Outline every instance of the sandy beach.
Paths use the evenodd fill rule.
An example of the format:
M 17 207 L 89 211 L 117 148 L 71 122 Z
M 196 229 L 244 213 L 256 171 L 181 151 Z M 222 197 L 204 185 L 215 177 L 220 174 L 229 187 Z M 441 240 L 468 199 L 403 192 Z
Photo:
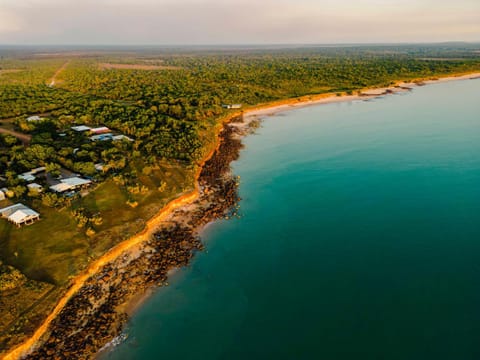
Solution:
M 59 301 L 53 311 L 30 339 L 3 357 L 9 360 L 22 358 L 35 349 L 39 349 L 48 342 L 56 321 L 60 315 L 70 312 L 69 308 L 79 294 L 102 274 L 118 270 L 114 267 L 123 263 L 123 276 L 129 272 L 130 263 L 142 269 L 150 263 L 148 257 L 159 251 L 151 243 L 152 238 L 158 235 L 159 231 L 172 223 L 187 225 L 192 237 L 197 237 L 198 231 L 208 223 L 224 215 L 234 204 L 233 184 L 229 183 L 228 187 L 222 188 L 223 184 L 210 184 L 215 175 L 225 172 L 233 158 L 238 155 L 239 149 L 235 145 L 231 148 L 220 148 L 223 141 L 219 141 L 216 148 L 207 155 L 200 165 L 196 178 L 195 189 L 172 201 L 148 222 L 144 231 L 116 246 L 90 265 L 88 270 L 77 276 L 65 294 Z M 217 137 L 229 125 L 238 139 L 248 134 L 251 122 L 267 116 L 301 107 L 369 99 L 375 97 L 409 91 L 419 86 L 442 82 L 471 79 L 480 77 L 480 72 L 432 79 L 420 79 L 409 82 L 400 81 L 387 88 L 364 89 L 353 95 L 323 94 L 278 101 L 247 108 L 242 112 L 234 112 L 218 125 Z M 143 283 L 139 274 L 137 286 L 143 290 L 141 295 L 131 296 L 131 291 L 126 291 L 124 296 L 112 309 L 130 314 L 145 298 L 145 291 L 150 286 L 164 282 L 168 270 L 186 264 L 189 257 L 182 252 L 182 258 L 179 262 L 172 261 L 167 265 L 162 264 L 162 272 L 156 277 Z M 87 350 L 95 352 L 118 334 L 126 320 L 122 316 L 122 323 L 109 322 L 107 326 L 117 326 L 116 330 L 109 333 L 90 346 Z M 204 178 L 203 183 L 199 183 L 203 170 L 209 166 L 209 160 L 219 155 L 219 150 L 230 155 L 220 161 L 211 163 L 208 172 L 203 174 Z M 213 202 L 227 190 L 231 199 L 225 205 L 217 209 Z M 109 287 L 108 279 L 102 282 L 101 295 L 106 296 L 116 287 Z M 199 247 L 191 239 L 192 245 L 184 247 L 190 252 Z M 243 122 L 235 121 L 240 115 L 243 115 Z M 91 316 L 95 313 L 86 311 L 84 316 Z M 207 191 L 212 191 L 211 197 Z M 174 232 L 170 236 L 178 234 Z M 135 262 L 141 262 L 141 266 Z
M 298 98 L 279 101 L 246 109 L 244 113 L 244 118 L 247 123 L 256 118 L 273 115 L 279 112 L 290 110 L 296 108 L 316 105 L 363 100 L 380 96 L 410 91 L 419 86 L 462 80 L 467 80 L 480 78 L 480 72 L 478 73 L 473 73 L 442 77 L 433 79 L 416 79 L 408 82 L 404 81 L 399 81 L 390 87 L 376 88 L 370 88 L 359 90 L 357 94 L 353 95 L 349 95 L 343 94 L 340 96 L 331 93 L 316 95 L 306 96 Z

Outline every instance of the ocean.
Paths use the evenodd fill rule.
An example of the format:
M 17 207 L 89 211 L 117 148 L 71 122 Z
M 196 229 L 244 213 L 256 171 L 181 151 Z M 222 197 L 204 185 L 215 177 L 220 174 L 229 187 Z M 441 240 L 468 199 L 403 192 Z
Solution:
M 190 266 L 176 271 L 169 280 L 170 286 L 156 290 L 131 319 L 124 333 L 126 340 L 100 358 L 117 360 L 148 359 L 330 359 L 468 360 L 480 357 L 480 79 L 442 83 L 416 88 L 412 92 L 359 101 L 313 106 L 280 113 L 266 118 L 256 133 L 244 139 L 245 147 L 239 160 L 232 164 L 234 173 L 241 176 L 240 195 L 240 219 L 216 221 L 201 234 L 207 250 L 196 254 Z

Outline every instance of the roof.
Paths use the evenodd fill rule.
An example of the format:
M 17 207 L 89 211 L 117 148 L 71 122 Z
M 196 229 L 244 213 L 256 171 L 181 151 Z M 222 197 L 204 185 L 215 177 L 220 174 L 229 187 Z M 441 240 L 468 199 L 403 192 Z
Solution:
M 7 217 L 9 218 L 14 214 L 19 211 L 23 211 L 26 214 L 33 214 L 33 213 L 39 216 L 39 214 L 21 203 L 17 203 L 17 204 L 12 205 L 2 209 L 0 209 L 0 213 L 3 217 Z
M 111 130 L 107 127 L 103 126 L 103 127 L 92 128 L 89 130 L 93 133 L 103 133 L 108 132 Z
M 46 171 L 46 167 L 40 167 L 33 169 L 29 172 L 32 174 L 36 174 L 41 172 Z
M 28 182 L 34 181 L 35 179 L 34 173 L 35 174 L 42 172 L 47 170 L 46 169 L 45 167 L 39 167 L 37 168 L 31 170 L 31 171 L 18 175 L 18 178 L 20 178 Z
M 0 214 L 5 217 L 6 217 L 12 214 L 16 211 L 20 209 L 25 206 L 23 204 L 19 203 L 20 204 L 16 204 L 0 209 Z
M 237 109 L 242 107 L 242 104 L 223 104 L 222 106 L 223 108 L 232 109 Z
M 36 115 L 32 116 L 31 116 L 26 119 L 28 121 L 37 121 L 41 120 L 41 117 Z
M 50 189 L 54 191 L 59 193 L 74 189 L 80 186 L 86 185 L 91 183 L 91 180 L 84 179 L 77 177 L 71 177 L 73 178 L 64 179 L 58 184 L 51 186 L 50 185 Z
M 25 181 L 30 182 L 28 181 L 33 181 L 35 180 L 35 176 L 30 173 L 25 173 L 17 176 L 19 177 L 17 178 L 23 179 Z
M 36 183 L 30 183 L 32 184 L 28 184 L 27 187 L 30 189 L 39 189 L 39 190 L 43 188 L 42 186 Z
M 105 133 L 107 134 L 102 134 L 94 135 L 90 137 L 90 140 L 95 141 L 99 140 L 102 141 L 111 140 L 113 139 L 113 135 L 110 133 Z
M 60 192 L 59 193 L 67 191 L 73 188 L 71 187 L 73 186 L 64 183 L 60 183 L 52 186 L 50 186 L 50 189 L 56 192 Z
M 128 137 L 129 136 L 121 135 L 116 135 L 112 137 L 113 142 L 114 141 L 123 140 L 133 141 L 134 140 Z
M 81 126 L 72 126 L 71 129 L 78 132 L 89 131 L 91 128 L 87 126 L 83 125 L 79 125 Z
M 67 184 L 74 187 L 90 184 L 91 182 L 90 180 L 84 179 L 77 177 L 71 177 L 73 178 L 69 178 L 61 180 L 63 182 L 61 183 Z
M 38 217 L 41 215 L 40 214 L 31 209 L 27 208 L 19 210 L 18 210 L 9 216 L 8 219 L 13 222 L 18 224 L 32 218 Z

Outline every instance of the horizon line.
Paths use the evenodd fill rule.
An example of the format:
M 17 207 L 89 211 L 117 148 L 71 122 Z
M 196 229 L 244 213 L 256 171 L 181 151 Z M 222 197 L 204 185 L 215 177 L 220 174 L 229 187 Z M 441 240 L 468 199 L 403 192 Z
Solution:
M 47 47 L 52 46 L 57 47 L 61 46 L 70 47 L 151 47 L 232 47 L 240 47 L 251 46 L 255 47 L 270 46 L 355 46 L 370 46 L 375 45 L 379 46 L 384 45 L 440 45 L 457 44 L 480 45 L 480 40 L 476 41 L 447 40 L 442 41 L 394 42 L 358 42 L 314 43 L 215 43 L 193 44 L 182 43 L 162 44 L 135 44 L 131 43 L 117 44 L 113 44 L 69 43 L 54 43 L 50 44 L 46 43 L 42 44 L 20 44 L 0 43 L 0 47 Z

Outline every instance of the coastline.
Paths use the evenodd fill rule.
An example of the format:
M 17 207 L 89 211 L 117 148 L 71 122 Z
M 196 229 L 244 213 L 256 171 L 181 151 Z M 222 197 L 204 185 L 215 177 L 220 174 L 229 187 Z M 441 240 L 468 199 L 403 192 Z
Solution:
M 252 121 L 260 118 L 296 108 L 315 105 L 362 100 L 409 90 L 417 86 L 442 82 L 477 78 L 480 73 L 473 73 L 432 79 L 421 79 L 410 82 L 397 82 L 389 88 L 377 88 L 360 90 L 360 94 L 354 95 L 321 94 L 279 101 L 248 108 L 243 113 L 237 112 L 230 115 L 220 122 L 216 131 L 217 145 L 202 161 L 195 178 L 195 189 L 170 202 L 153 218 L 148 221 L 145 229 L 140 233 L 116 246 L 90 265 L 87 271 L 77 276 L 53 311 L 44 322 L 26 342 L 9 353 L 3 359 L 17 359 L 27 355 L 32 349 L 45 347 L 41 343 L 49 345 L 45 336 L 56 332 L 51 329 L 62 314 L 78 300 L 77 296 L 84 288 L 100 281 L 108 282 L 103 274 L 111 272 L 114 265 L 124 265 L 127 273 L 128 264 L 153 254 L 146 252 L 152 250 L 151 238 L 164 239 L 161 235 L 175 236 L 190 236 L 190 244 L 182 254 L 183 258 L 177 263 L 172 263 L 170 269 L 185 265 L 196 250 L 201 250 L 201 244 L 197 237 L 199 230 L 208 223 L 224 215 L 234 206 L 237 199 L 235 194 L 231 194 L 231 200 L 219 209 L 209 208 L 216 200 L 215 195 L 205 191 L 209 189 L 208 181 L 218 181 L 218 174 L 228 174 L 229 163 L 237 156 L 241 145 L 237 143 L 233 149 L 221 148 L 225 141 L 238 141 L 248 133 L 248 129 Z M 148 279 L 142 284 L 135 284 L 145 292 L 132 297 L 113 308 L 117 317 L 109 326 L 116 326 L 116 330 L 102 339 L 104 345 L 108 336 L 112 341 L 114 333 L 119 333 L 126 320 L 124 316 L 117 313 L 132 313 L 147 298 L 146 289 L 156 285 L 164 285 L 168 275 L 166 271 L 153 280 Z M 209 168 L 209 161 L 221 152 L 233 152 L 220 164 L 214 162 L 205 176 L 205 168 Z M 215 183 L 222 190 L 233 191 L 238 185 L 233 177 L 226 178 L 227 186 Z M 191 220 L 186 213 L 195 213 L 198 222 L 186 230 L 182 226 Z M 171 223 L 181 227 L 180 233 L 175 229 L 165 229 L 165 223 Z M 230 138 L 222 138 L 221 133 L 231 127 Z M 234 122 L 237 117 L 243 114 L 243 122 Z M 201 215 L 209 209 L 213 212 L 207 216 Z M 53 349 L 46 347 L 45 356 L 52 356 L 47 351 Z M 94 344 L 90 350 L 94 352 L 98 344 Z M 84 317 L 94 316 L 85 312 Z M 116 289 L 108 287 L 110 293 Z M 57 335 L 64 330 L 62 326 Z M 206 192 L 207 198 L 201 198 Z M 123 264 L 115 263 L 124 260 Z M 207 179 L 202 178 L 202 172 Z M 148 257 L 145 262 L 149 264 Z M 181 231 L 187 231 L 188 235 Z
M 337 94 L 330 93 L 306 96 L 284 100 L 277 101 L 265 104 L 261 104 L 250 108 L 245 111 L 244 116 L 247 120 L 250 118 L 258 118 L 275 114 L 297 108 L 316 105 L 354 101 L 367 99 L 385 95 L 389 95 L 403 92 L 410 91 L 417 87 L 426 85 L 463 80 L 474 80 L 480 78 L 480 72 L 461 74 L 436 78 L 424 78 L 414 79 L 410 81 L 397 81 L 392 85 L 388 87 L 370 88 L 360 89 L 357 94 L 352 95 L 342 94 L 338 97 Z

